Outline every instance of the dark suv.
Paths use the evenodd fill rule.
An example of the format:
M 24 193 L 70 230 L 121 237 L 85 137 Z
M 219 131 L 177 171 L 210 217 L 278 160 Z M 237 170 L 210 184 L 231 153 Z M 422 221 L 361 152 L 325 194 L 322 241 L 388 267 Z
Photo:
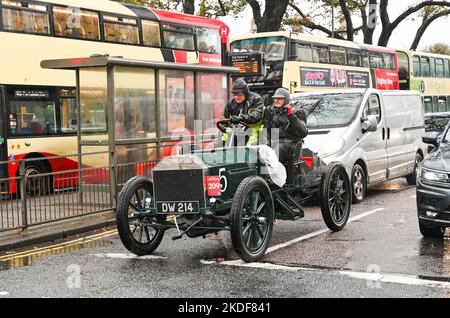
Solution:
M 427 132 L 423 138 L 423 141 L 436 147 L 422 163 L 418 171 L 417 186 L 417 204 L 419 225 L 421 234 L 426 237 L 443 237 L 446 227 L 450 227 L 450 130 L 448 125 L 443 132 Z

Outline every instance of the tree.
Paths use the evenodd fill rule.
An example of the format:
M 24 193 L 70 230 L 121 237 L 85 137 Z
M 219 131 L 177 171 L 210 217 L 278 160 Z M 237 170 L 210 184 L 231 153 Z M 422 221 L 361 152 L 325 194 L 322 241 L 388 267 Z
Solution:
M 355 35 L 362 30 L 364 37 L 364 43 L 373 44 L 374 40 L 375 29 L 379 20 L 381 20 L 381 33 L 378 39 L 378 45 L 382 46 L 386 46 L 396 28 L 404 21 L 418 15 L 422 18 L 422 23 L 417 32 L 416 38 L 413 45 L 417 46 L 421 38 L 426 30 L 432 22 L 438 19 L 449 15 L 450 2 L 446 1 L 423 1 L 419 2 L 410 0 L 409 1 L 414 3 L 392 21 L 388 11 L 389 0 L 323 0 L 319 1 L 311 0 L 303 0 L 309 3 L 312 8 L 311 12 L 303 12 L 296 3 L 297 1 L 291 0 L 289 4 L 292 10 L 298 13 L 298 24 L 308 29 L 315 30 L 319 30 L 331 36 L 342 39 L 353 40 Z M 323 19 L 330 19 L 329 12 L 331 7 L 335 8 L 337 15 L 337 19 L 340 23 L 340 28 L 333 34 L 332 30 L 323 25 Z M 357 19 L 361 21 L 356 23 Z
M 388 43 L 393 31 L 397 28 L 399 24 L 415 13 L 416 13 L 422 9 L 432 6 L 450 7 L 450 2 L 444 1 L 423 1 L 416 5 L 410 7 L 400 15 L 391 23 L 390 20 L 387 8 L 390 0 L 380 0 L 380 7 L 379 5 L 380 12 L 380 16 L 382 23 L 382 32 L 379 39 L 378 44 L 380 46 L 387 46 Z M 427 25 L 423 31 L 424 33 L 429 24 Z M 424 26 L 424 24 L 421 25 Z
M 436 43 L 436 44 L 429 46 L 425 51 L 427 52 L 439 54 L 450 55 L 450 45 L 449 45 L 442 43 Z
M 446 17 L 450 15 L 450 9 L 446 9 L 441 7 L 428 7 L 423 10 L 422 19 L 422 23 L 420 27 L 417 32 L 413 42 L 410 48 L 412 50 L 416 50 L 425 32 L 431 23 L 432 23 L 436 20 L 442 17 Z

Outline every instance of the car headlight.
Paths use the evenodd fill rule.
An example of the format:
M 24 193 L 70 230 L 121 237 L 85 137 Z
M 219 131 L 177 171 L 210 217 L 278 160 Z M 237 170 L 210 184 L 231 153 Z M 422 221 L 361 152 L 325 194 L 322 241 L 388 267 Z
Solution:
M 343 138 L 339 137 L 339 138 L 332 139 L 325 142 L 320 149 L 318 154 L 320 158 L 324 158 L 338 153 L 344 149 L 345 145 L 345 141 Z
M 421 179 L 429 181 L 439 182 L 443 182 L 446 183 L 450 182 L 449 178 L 447 173 L 430 170 L 423 168 L 420 171 L 420 175 Z

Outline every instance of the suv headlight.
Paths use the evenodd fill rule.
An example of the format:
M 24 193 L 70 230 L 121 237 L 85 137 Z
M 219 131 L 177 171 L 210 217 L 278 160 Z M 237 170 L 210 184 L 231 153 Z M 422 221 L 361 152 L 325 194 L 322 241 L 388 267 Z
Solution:
M 318 154 L 320 158 L 324 158 L 329 156 L 334 155 L 340 152 L 344 149 L 345 145 L 345 140 L 341 137 L 337 138 L 335 138 L 327 141 L 324 143 L 320 149 Z
M 429 181 L 440 182 L 449 183 L 450 181 L 447 173 L 443 172 L 433 171 L 435 170 L 430 170 L 423 168 L 420 171 L 420 175 L 421 179 Z

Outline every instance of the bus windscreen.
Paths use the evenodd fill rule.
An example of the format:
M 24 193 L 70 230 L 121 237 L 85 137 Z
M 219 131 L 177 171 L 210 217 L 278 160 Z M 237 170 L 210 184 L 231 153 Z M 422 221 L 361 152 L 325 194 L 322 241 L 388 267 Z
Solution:
M 237 40 L 231 44 L 231 53 L 265 53 L 265 57 L 266 61 L 284 60 L 286 47 L 286 37 L 264 37 L 262 38 L 257 38 L 241 40 Z

